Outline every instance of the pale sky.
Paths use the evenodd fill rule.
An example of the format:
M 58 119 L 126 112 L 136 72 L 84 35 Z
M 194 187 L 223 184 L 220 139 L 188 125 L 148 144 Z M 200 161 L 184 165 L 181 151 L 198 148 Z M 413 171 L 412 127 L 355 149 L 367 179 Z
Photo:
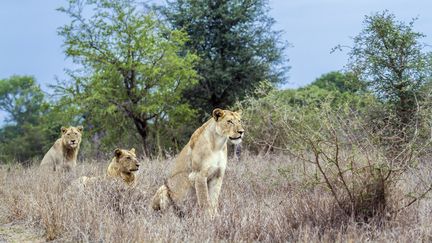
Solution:
M 407 22 L 413 18 L 418 17 L 415 27 L 415 31 L 422 32 L 428 36 L 422 40 L 432 46 L 432 0 L 342 0 L 270 0 L 271 14 L 277 22 L 275 28 L 285 31 L 284 38 L 294 46 L 286 51 L 290 61 L 291 69 L 289 73 L 288 87 L 296 87 L 303 86 L 313 81 L 321 75 L 330 71 L 341 70 L 347 62 L 347 51 L 330 54 L 330 50 L 338 44 L 352 46 L 352 37 L 357 36 L 363 27 L 362 22 L 365 16 L 376 12 L 380 12 L 386 9 L 395 14 L 397 19 Z M 428 51 L 432 51 L 431 47 Z
M 364 16 L 378 11 L 382 11 L 386 9 L 395 14 L 398 19 L 408 21 L 415 16 L 419 18 L 415 25 L 417 31 L 422 32 L 428 36 L 423 41 L 432 45 L 432 0 L 308 0 L 270 0 L 271 15 L 276 21 L 275 29 L 284 31 L 283 39 L 293 45 L 285 51 L 291 67 L 287 88 L 304 86 L 323 74 L 335 70 L 341 70 L 347 61 L 346 52 L 330 54 L 330 49 L 338 44 L 347 45 L 353 44 L 351 38 L 361 32 Z M 46 84 L 54 83 L 56 76 L 62 79 L 66 78 L 64 68 L 71 67 L 71 61 L 66 58 L 62 51 L 62 40 L 57 34 L 57 27 L 69 22 L 68 17 L 54 9 L 67 2 L 63 0 L 0 0 L 0 29 L 2 34 L 0 38 L 0 79 L 6 78 L 12 75 L 34 75 L 44 90 L 48 91 Z

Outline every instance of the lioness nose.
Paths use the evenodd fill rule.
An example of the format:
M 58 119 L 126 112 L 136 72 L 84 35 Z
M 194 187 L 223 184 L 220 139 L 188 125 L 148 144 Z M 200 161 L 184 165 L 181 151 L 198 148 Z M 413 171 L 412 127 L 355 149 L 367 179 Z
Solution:
M 136 166 L 139 167 L 141 165 L 138 163 L 136 163 Z
M 76 140 L 71 140 L 72 143 L 75 143 Z
M 244 133 L 244 130 L 241 130 L 237 132 L 240 134 L 240 135 Z

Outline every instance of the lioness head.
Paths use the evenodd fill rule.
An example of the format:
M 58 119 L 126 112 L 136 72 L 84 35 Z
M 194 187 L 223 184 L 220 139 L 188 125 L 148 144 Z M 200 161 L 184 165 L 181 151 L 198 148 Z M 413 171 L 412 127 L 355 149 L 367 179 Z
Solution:
M 82 126 L 78 126 L 76 127 L 67 127 L 69 128 L 63 127 L 61 128 L 62 136 L 62 140 L 64 145 L 69 148 L 73 149 L 79 146 L 81 140 L 83 129 L 83 127 Z
M 115 156 L 115 159 L 119 166 L 122 173 L 130 174 L 131 173 L 137 171 L 140 165 L 137 158 L 135 153 L 135 149 L 133 148 L 130 150 L 126 150 L 117 148 L 114 152 Z
M 243 134 L 244 136 L 244 131 L 243 127 L 241 123 L 241 115 L 239 112 L 235 112 L 227 110 L 224 110 L 217 108 L 213 110 L 212 115 L 216 122 L 216 132 L 220 135 L 228 137 L 231 142 L 235 144 L 239 144 L 242 140 Z

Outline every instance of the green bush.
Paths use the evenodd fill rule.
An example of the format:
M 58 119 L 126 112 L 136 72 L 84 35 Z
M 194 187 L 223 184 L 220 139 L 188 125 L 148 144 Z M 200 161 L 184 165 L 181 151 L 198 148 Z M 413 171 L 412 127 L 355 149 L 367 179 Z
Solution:
M 358 221 L 368 222 L 373 219 L 381 219 L 385 216 L 397 212 L 389 192 L 405 172 L 418 162 L 425 150 L 429 147 L 429 143 L 420 136 L 412 136 L 411 140 L 398 147 L 391 141 L 399 139 L 397 131 L 389 130 L 392 126 L 386 125 L 393 120 L 392 113 L 387 113 L 383 104 L 379 102 L 371 95 L 366 92 L 360 93 L 341 92 L 337 90 L 328 90 L 312 85 L 303 89 L 281 91 L 268 89 L 268 85 L 264 84 L 257 90 L 255 96 L 237 104 L 242 107 L 246 130 L 245 144 L 251 151 L 262 154 L 274 152 L 286 153 L 308 164 L 312 164 L 316 167 L 313 172 L 305 171 L 308 178 L 316 181 L 310 184 L 326 187 L 333 197 L 338 209 L 349 217 L 353 217 Z M 415 193 L 419 194 L 418 188 Z

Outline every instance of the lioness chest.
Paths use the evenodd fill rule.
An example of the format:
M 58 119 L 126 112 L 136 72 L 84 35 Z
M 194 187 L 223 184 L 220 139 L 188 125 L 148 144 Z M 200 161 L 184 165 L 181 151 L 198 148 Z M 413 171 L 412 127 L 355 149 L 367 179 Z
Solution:
M 225 152 L 223 151 L 218 151 L 213 153 L 209 156 L 207 158 L 203 158 L 201 162 L 201 170 L 205 175 L 206 177 L 210 179 L 219 177 L 223 175 L 225 171 L 227 162 L 227 156 Z

